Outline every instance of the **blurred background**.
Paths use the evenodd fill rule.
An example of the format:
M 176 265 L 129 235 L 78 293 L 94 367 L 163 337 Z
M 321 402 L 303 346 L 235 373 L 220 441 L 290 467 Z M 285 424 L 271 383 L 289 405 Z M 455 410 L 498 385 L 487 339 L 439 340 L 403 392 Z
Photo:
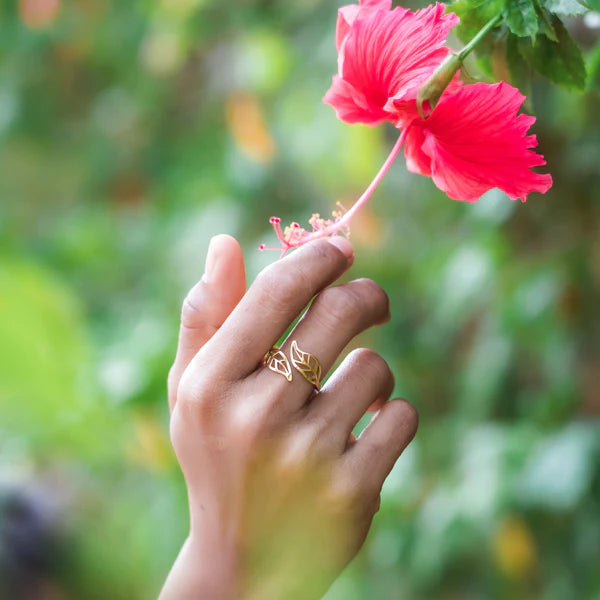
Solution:
M 249 279 L 278 254 L 258 251 L 258 243 L 275 241 L 267 219 L 273 214 L 305 223 L 313 211 L 328 215 L 338 201 L 349 206 L 370 182 L 395 141 L 395 130 L 343 125 L 321 100 L 336 69 L 334 33 L 338 0 L 236 0 L 235 4 L 214 0 L 25 0 L 3 2 L 0 9 L 0 598 L 9 600 L 144 599 L 155 597 L 187 532 L 186 492 L 169 444 L 165 381 L 174 352 L 181 299 L 201 274 L 209 236 L 223 232 L 238 236 L 246 253 Z M 383 491 L 382 506 L 364 550 L 330 591 L 326 600 L 394 599 L 600 599 L 600 117 L 598 89 L 600 14 L 591 13 L 568 24 L 595 69 L 587 94 L 573 95 L 538 79 L 529 91 L 527 110 L 539 118 L 534 128 L 556 183 L 549 193 L 518 204 L 493 190 L 474 205 L 453 202 L 427 179 L 407 172 L 400 158 L 351 229 L 358 257 L 349 277 L 368 276 L 379 282 L 391 296 L 393 319 L 356 342 L 373 347 L 388 360 L 397 378 L 396 394 L 410 399 L 421 412 L 420 432 L 392 473 Z

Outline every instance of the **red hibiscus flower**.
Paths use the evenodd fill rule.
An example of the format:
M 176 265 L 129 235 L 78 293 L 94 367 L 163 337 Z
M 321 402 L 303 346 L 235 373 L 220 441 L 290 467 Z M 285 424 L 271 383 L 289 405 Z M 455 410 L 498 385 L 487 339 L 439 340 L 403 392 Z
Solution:
M 552 184 L 551 176 L 535 173 L 529 168 L 545 164 L 543 157 L 530 150 L 537 145 L 535 136 L 528 136 L 527 131 L 535 118 L 517 114 L 524 98 L 516 89 L 505 83 L 492 85 L 480 84 L 461 86 L 458 82 L 446 90 L 435 109 L 426 120 L 419 116 L 416 106 L 416 95 L 419 88 L 442 62 L 449 52 L 445 44 L 449 30 L 459 21 L 454 14 L 444 15 L 444 5 L 439 3 L 414 13 L 401 8 L 390 10 L 390 2 L 363 0 L 362 4 L 340 8 L 337 34 L 339 57 L 339 71 L 323 100 L 335 108 L 338 117 L 346 122 L 376 125 L 387 120 L 405 129 L 405 153 L 409 170 L 431 177 L 437 186 L 455 200 L 475 201 L 490 188 L 498 187 L 513 199 L 523 198 L 532 191 L 546 192 Z
M 296 223 L 282 231 L 278 217 L 271 219 L 283 253 L 318 237 L 325 237 L 347 229 L 350 220 L 368 199 L 395 159 L 404 143 L 408 170 L 431 177 L 434 183 L 452 199 L 473 202 L 491 188 L 500 188 L 512 199 L 525 199 L 530 192 L 546 192 L 552 185 L 551 175 L 535 173 L 531 168 L 545 164 L 544 158 L 530 149 L 537 146 L 536 136 L 526 134 L 536 118 L 517 114 L 524 100 L 517 89 L 505 83 L 464 85 L 453 75 L 462 58 L 456 56 L 451 59 L 452 67 L 445 60 L 451 50 L 445 45 L 449 31 L 459 20 L 454 14 L 444 14 L 445 6 L 439 3 L 415 12 L 399 7 L 392 10 L 390 0 L 360 0 L 359 4 L 346 6 L 339 9 L 336 40 L 339 55 L 338 72 L 323 100 L 336 110 L 338 118 L 348 123 L 359 123 L 375 126 L 388 120 L 403 132 L 381 169 L 364 193 L 346 213 L 334 213 L 334 219 L 321 219 L 317 214 L 311 219 L 312 231 L 306 231 Z M 417 98 L 432 82 L 438 82 L 438 74 L 444 82 L 437 97 L 439 101 L 425 118 L 418 113 Z

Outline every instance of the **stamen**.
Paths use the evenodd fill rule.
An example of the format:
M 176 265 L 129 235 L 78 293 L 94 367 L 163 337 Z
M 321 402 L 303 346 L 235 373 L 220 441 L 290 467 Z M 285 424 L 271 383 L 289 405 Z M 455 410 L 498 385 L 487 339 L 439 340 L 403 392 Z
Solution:
M 283 232 L 281 226 L 281 219 L 277 217 L 271 217 L 270 222 L 278 239 L 282 243 L 282 247 L 268 247 L 262 244 L 258 247 L 262 250 L 282 250 L 282 258 L 290 249 L 299 247 L 315 239 L 334 236 L 340 233 L 348 237 L 350 233 L 350 221 L 371 196 L 387 172 L 399 153 L 409 130 L 410 126 L 403 131 L 380 170 L 363 194 L 348 211 L 338 202 L 336 204 L 340 210 L 331 212 L 333 219 L 322 219 L 319 213 L 314 213 L 308 222 L 312 229 L 309 233 L 296 222 L 292 222 Z

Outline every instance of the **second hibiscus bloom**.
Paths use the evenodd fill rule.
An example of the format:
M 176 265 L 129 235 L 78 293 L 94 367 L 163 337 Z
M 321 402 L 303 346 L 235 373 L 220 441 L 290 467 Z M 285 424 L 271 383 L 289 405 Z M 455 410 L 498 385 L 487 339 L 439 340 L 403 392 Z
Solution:
M 445 6 L 439 3 L 414 13 L 400 7 L 391 9 L 391 0 L 362 0 L 360 4 L 342 7 L 339 12 L 336 39 L 339 56 L 339 69 L 324 100 L 332 106 L 341 120 L 350 123 L 361 123 L 374 126 L 388 120 L 405 132 L 405 152 L 408 170 L 432 177 L 438 187 L 455 200 L 475 201 L 490 188 L 499 187 L 512 199 L 525 199 L 531 191 L 546 192 L 552 185 L 551 175 L 534 173 L 530 168 L 545 164 L 543 157 L 529 149 L 537 145 L 536 136 L 526 134 L 535 118 L 517 114 L 524 98 L 517 89 L 505 83 L 491 85 L 482 83 L 462 86 L 457 80 L 449 86 L 428 118 L 420 118 L 416 103 L 417 92 L 450 52 L 445 41 L 451 28 L 459 22 L 453 13 L 445 14 Z

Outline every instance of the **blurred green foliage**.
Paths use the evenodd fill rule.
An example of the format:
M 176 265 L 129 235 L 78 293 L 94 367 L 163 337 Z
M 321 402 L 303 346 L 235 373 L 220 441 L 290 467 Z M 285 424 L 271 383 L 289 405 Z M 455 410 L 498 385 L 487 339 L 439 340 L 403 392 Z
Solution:
M 394 131 L 343 126 L 321 99 L 336 68 L 334 33 L 337 1 L 240 0 L 233 5 L 215 0 L 57 1 L 5 3 L 0 10 L 0 597 L 7 597 L 9 582 L 18 598 L 146 599 L 155 596 L 186 533 L 186 494 L 169 446 L 165 378 L 174 353 L 180 298 L 200 276 L 209 236 L 223 231 L 237 236 L 245 248 L 250 278 L 277 256 L 257 251 L 259 241 L 270 242 L 269 215 L 296 221 L 353 201 L 371 179 L 392 145 Z M 600 599 L 600 118 L 598 88 L 600 14 L 564 20 L 588 61 L 588 94 L 574 95 L 534 76 L 526 109 L 539 117 L 534 129 L 556 183 L 549 193 L 518 205 L 494 190 L 472 206 L 454 202 L 398 162 L 352 229 L 358 256 L 350 277 L 369 276 L 384 286 L 391 298 L 393 320 L 355 343 L 372 346 L 388 360 L 397 377 L 397 394 L 409 398 L 421 412 L 420 432 L 385 484 L 382 506 L 365 549 L 328 594 L 327 599 Z M 505 53 L 492 53 L 482 68 L 509 78 Z

